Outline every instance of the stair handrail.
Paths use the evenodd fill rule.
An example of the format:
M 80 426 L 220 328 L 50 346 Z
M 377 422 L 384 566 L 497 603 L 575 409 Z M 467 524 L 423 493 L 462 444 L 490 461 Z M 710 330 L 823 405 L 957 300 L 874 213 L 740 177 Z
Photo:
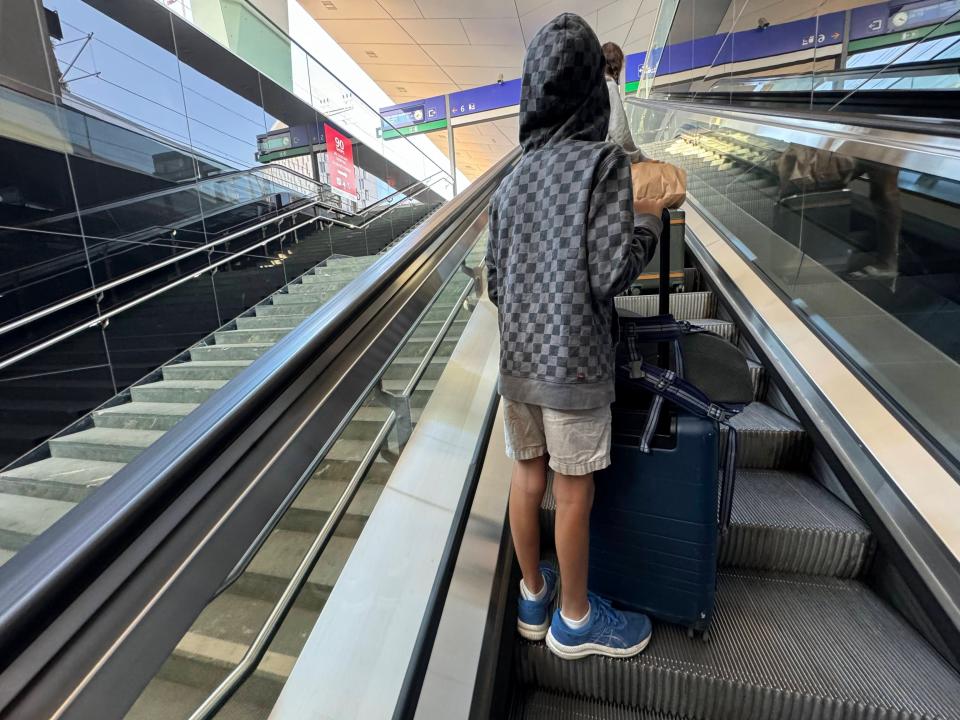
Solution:
M 435 297 L 437 285 L 454 274 L 476 237 L 470 229 L 484 214 L 490 195 L 520 154 L 515 150 L 351 283 L 350 289 L 326 304 L 82 502 L 0 568 L 0 642 L 7 650 L 0 665 L 0 712 L 38 716 L 114 716 L 125 711 L 207 602 L 227 570 L 267 520 L 363 400 L 397 349 L 396 337 L 406 337 Z
M 330 515 L 266 619 L 256 637 L 235 667 L 190 716 L 189 720 L 211 720 L 255 669 L 267 650 L 322 552 L 346 511 L 369 467 L 379 454 L 380 449 L 399 418 L 396 410 L 391 410 Z M 413 375 L 397 398 L 408 403 L 414 391 L 469 296 L 479 289 L 475 281 L 466 284 L 438 331 Z M 219 596 L 238 580 L 294 501 L 295 497 L 289 497 L 287 502 L 279 507 L 240 561 L 225 579 L 213 597 Z M 318 465 L 325 454 L 318 457 Z
M 264 656 L 323 552 L 346 513 L 349 506 L 359 489 L 369 469 L 378 456 L 381 448 L 396 423 L 397 414 L 391 410 L 321 529 L 308 549 L 262 625 L 259 631 L 240 660 L 221 682 L 190 715 L 189 720 L 209 720 L 217 713 L 255 669 Z M 257 545 L 252 546 L 244 557 L 243 566 L 238 573 L 236 568 L 217 592 L 216 597 L 236 581 L 262 545 L 262 541 Z M 274 528 L 290 505 L 280 507 L 271 520 L 270 531 Z M 261 533 L 264 541 L 271 532 Z
M 102 324 L 112 318 L 150 299 L 248 253 L 252 249 L 266 245 L 312 223 L 326 222 L 353 230 L 362 230 L 393 210 L 392 206 L 357 224 L 331 217 L 317 216 L 283 230 L 265 239 L 260 240 L 226 257 L 202 267 L 193 272 L 108 311 L 100 313 L 96 318 L 81 322 L 36 344 L 0 361 L 0 371 L 77 334 Z M 178 262 L 185 258 L 221 245 L 267 225 L 301 213 L 314 206 L 324 207 L 322 201 L 314 201 L 253 224 L 215 240 L 93 288 L 6 324 L 0 327 L 0 335 L 4 334 L 80 302 L 137 279 L 156 270 Z M 429 188 L 423 188 L 418 193 Z

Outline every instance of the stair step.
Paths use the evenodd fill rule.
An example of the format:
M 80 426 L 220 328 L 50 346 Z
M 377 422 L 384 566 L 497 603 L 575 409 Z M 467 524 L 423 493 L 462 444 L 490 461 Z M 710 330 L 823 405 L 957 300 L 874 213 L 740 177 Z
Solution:
M 803 474 L 768 470 L 741 470 L 737 472 L 730 528 L 720 539 L 719 556 L 721 565 L 726 567 L 850 578 L 859 576 L 872 556 L 874 545 L 872 536 L 862 519 L 812 479 Z M 555 522 L 556 502 L 552 492 L 552 481 L 548 481 L 548 488 L 541 507 L 541 523 L 544 546 L 552 547 Z
M 328 276 L 314 275 L 305 276 L 304 281 L 300 283 L 294 283 L 287 286 L 288 292 L 292 294 L 305 293 L 315 294 L 321 292 L 331 295 L 345 287 L 357 277 L 357 273 L 350 276 L 332 277 Z M 310 281 L 306 280 L 310 277 Z
M 707 318 L 714 318 L 716 311 L 716 299 L 713 293 L 709 291 L 699 291 L 695 292 L 674 293 L 669 296 L 670 313 L 678 320 L 689 320 Z M 637 295 L 616 297 L 615 301 L 617 308 L 631 311 L 644 316 L 652 316 L 658 314 L 658 295 Z
M 233 668 L 246 651 L 273 609 L 274 601 L 245 596 L 228 590 L 210 602 L 175 649 L 161 670 L 160 677 L 189 686 L 210 690 L 220 683 L 225 672 Z M 316 620 L 317 613 L 301 607 L 295 603 L 281 625 L 278 633 L 271 643 L 270 649 L 250 680 L 244 683 L 243 699 L 270 708 L 298 656 Z
M 131 387 L 131 396 L 134 402 L 155 403 L 175 403 L 179 404 L 188 403 L 198 404 L 203 402 L 226 384 L 226 380 L 165 380 Z
M 260 599 L 271 599 L 277 597 L 287 583 L 314 539 L 314 534 L 283 529 L 276 529 L 265 542 L 246 570 L 232 586 L 233 592 Z M 301 607 L 319 612 L 326 600 L 357 539 L 336 534 L 331 539 L 298 598 Z
M 960 676 L 899 616 L 859 581 L 741 572 L 721 572 L 718 580 L 717 607 L 709 641 L 688 638 L 682 627 L 655 622 L 652 641 L 642 655 L 623 660 L 594 656 L 573 662 L 556 658 L 543 643 L 518 642 L 518 672 L 523 683 L 555 691 L 702 720 L 778 720 L 785 717 L 821 720 L 929 718 L 960 718 Z
M 238 330 L 253 330 L 265 328 L 273 329 L 278 328 L 283 328 L 289 331 L 298 325 L 304 320 L 304 316 L 300 315 L 281 315 L 256 316 L 250 316 L 237 318 L 236 322 Z
M 385 371 L 383 376 L 384 380 L 407 379 L 411 378 L 419 365 L 427 348 L 421 348 L 419 353 L 410 351 L 405 348 Z M 449 345 L 455 345 L 456 339 L 449 342 L 445 340 L 438 350 L 438 354 L 447 351 L 444 355 L 435 355 L 427 367 L 422 377 L 426 380 L 435 380 L 439 378 L 449 361 Z M 411 356 L 405 357 L 404 352 L 411 352 Z M 448 345 L 445 349 L 443 345 Z
M 322 475 L 309 481 L 282 519 L 280 526 L 286 529 L 316 533 L 320 530 L 348 486 L 348 480 L 325 479 Z M 384 485 L 367 481 L 361 485 L 337 528 L 337 535 L 345 537 L 357 538 L 362 530 L 383 490 Z
M 250 362 L 257 359 L 274 345 L 269 343 L 260 343 L 256 344 L 234 345 L 208 345 L 195 347 L 190 350 L 190 356 L 192 361 L 202 361 L 217 362 L 225 360 Z
M 307 304 L 311 304 L 318 307 L 325 302 L 334 296 L 340 290 L 317 289 L 310 292 L 294 292 L 280 293 L 273 296 L 273 304 L 283 306 L 290 305 L 295 306 Z
M 123 463 L 56 457 L 52 457 L 13 468 L 7 468 L 0 475 L 0 492 L 11 494 L 72 502 L 80 502 L 94 489 L 111 477 L 123 467 Z
M 165 380 L 187 381 L 202 380 L 215 380 L 226 381 L 232 379 L 251 364 L 252 360 L 221 360 L 217 361 L 191 361 L 164 366 L 162 372 Z
M 275 344 L 291 332 L 291 328 L 266 328 L 242 329 L 222 331 L 217 331 L 214 335 L 216 344 L 223 345 L 266 344 Z
M 306 285 L 325 285 L 329 283 L 346 282 L 351 281 L 359 275 L 359 272 L 353 269 L 328 269 L 322 268 L 312 273 L 305 274 L 301 279 L 302 283 Z
M 143 430 L 168 430 L 197 407 L 198 403 L 158 402 L 135 401 L 93 412 L 93 419 L 96 427 L 113 428 L 121 428 Z
M 301 322 L 307 315 L 311 315 L 320 307 L 321 303 L 301 303 L 294 305 L 289 303 L 281 304 L 275 302 L 271 305 L 258 305 L 253 309 L 257 317 L 269 317 L 273 315 L 281 315 L 284 317 L 299 317 Z
M 791 469 L 803 467 L 809 457 L 810 447 L 809 440 L 802 426 L 796 421 L 763 402 L 754 402 L 749 405 L 738 415 L 733 417 L 730 422 L 737 432 L 737 467 L 744 468 Z M 722 433 L 726 436 L 726 430 L 722 427 Z
M 0 494 L 0 547 L 9 551 L 18 551 L 74 507 L 75 503 L 58 500 L 20 495 Z
M 125 716 L 125 720 L 170 720 L 174 718 L 188 718 L 207 698 L 212 687 L 200 689 L 189 684 L 175 682 L 156 676 L 142 692 Z M 217 720 L 255 720 L 264 716 L 263 706 L 258 707 L 236 699 L 231 699 L 224 708 L 217 713 Z
M 163 435 L 163 431 L 102 428 L 94 428 L 56 438 L 52 438 L 49 442 L 52 457 L 103 461 L 119 463 L 128 463 Z

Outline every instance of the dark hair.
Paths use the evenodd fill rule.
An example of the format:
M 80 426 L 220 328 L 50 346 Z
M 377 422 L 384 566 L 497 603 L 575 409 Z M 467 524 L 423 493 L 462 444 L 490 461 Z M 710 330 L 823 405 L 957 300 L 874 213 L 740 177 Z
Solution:
M 607 76 L 615 80 L 619 81 L 624 63 L 624 54 L 621 48 L 616 44 L 611 42 L 607 42 L 602 46 L 602 50 L 605 60 L 605 69 Z

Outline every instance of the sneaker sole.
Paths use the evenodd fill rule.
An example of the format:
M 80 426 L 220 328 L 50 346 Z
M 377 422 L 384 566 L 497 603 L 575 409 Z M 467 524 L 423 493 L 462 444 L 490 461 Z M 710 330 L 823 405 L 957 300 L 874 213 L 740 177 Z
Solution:
M 557 642 L 551 634 L 547 633 L 546 638 L 546 644 L 550 651 L 559 657 L 566 660 L 573 660 L 582 658 L 592 655 L 599 655 L 617 658 L 631 657 L 640 653 L 646 648 L 652 637 L 652 633 L 636 645 L 626 648 L 613 648 L 599 644 L 587 643 L 575 646 L 564 646 Z
M 528 640 L 538 642 L 544 640 L 548 633 L 550 622 L 549 617 L 547 621 L 539 625 L 532 625 L 524 623 L 518 620 L 517 625 L 520 636 Z

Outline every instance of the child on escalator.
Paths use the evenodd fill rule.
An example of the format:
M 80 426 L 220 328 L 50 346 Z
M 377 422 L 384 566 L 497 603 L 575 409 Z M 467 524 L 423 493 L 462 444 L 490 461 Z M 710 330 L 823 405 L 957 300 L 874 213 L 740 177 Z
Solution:
M 651 623 L 645 615 L 621 612 L 587 590 L 590 513 L 593 495 L 593 473 L 610 465 L 611 403 L 614 398 L 614 296 L 626 289 L 651 257 L 661 230 L 661 201 L 634 202 L 629 159 L 622 148 L 608 142 L 609 99 L 604 77 L 605 61 L 598 38 L 582 18 L 564 13 L 540 29 L 528 48 L 523 69 L 520 114 L 520 141 L 523 153 L 516 167 L 493 195 L 489 211 L 488 295 L 500 310 L 500 379 L 508 454 L 514 461 L 509 509 L 511 530 L 522 575 L 518 622 L 519 634 L 531 640 L 543 640 L 560 657 L 571 659 L 593 654 L 623 657 L 641 652 L 651 637 Z M 556 567 L 540 558 L 539 508 L 546 490 L 548 465 L 554 471 L 553 490 L 557 503 L 555 540 L 562 586 L 560 608 L 550 615 L 559 580 Z

